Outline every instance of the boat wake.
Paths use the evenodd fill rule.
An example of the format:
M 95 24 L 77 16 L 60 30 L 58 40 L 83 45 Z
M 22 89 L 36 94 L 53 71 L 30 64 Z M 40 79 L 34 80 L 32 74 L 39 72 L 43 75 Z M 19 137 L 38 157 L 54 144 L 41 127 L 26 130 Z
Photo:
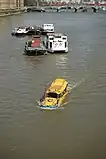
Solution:
M 85 78 L 82 78 L 81 80 L 77 82 L 69 83 L 69 87 L 71 91 L 72 90 L 79 86 L 80 85 L 85 81 Z
M 81 80 L 75 83 L 73 82 L 74 83 L 69 83 L 70 95 L 72 94 L 72 90 L 76 88 L 82 84 L 85 80 L 85 78 L 82 78 Z M 64 106 L 70 103 L 72 101 L 70 100 L 66 102 L 61 106 L 61 109 L 64 109 Z

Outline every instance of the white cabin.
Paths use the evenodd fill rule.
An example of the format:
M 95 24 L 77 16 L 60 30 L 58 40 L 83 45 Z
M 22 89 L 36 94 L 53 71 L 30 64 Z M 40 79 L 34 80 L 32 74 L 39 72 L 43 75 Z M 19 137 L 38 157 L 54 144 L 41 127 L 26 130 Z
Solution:
M 14 29 L 13 32 L 13 33 L 20 34 L 25 34 L 29 31 L 29 27 L 18 27 Z
M 47 48 L 49 52 L 66 52 L 67 54 L 68 50 L 68 43 L 67 36 L 65 34 L 59 33 L 48 33 L 44 38 L 44 42 L 46 46 L 46 48 Z
M 51 32 L 49 33 L 54 32 L 54 25 L 52 24 L 44 24 L 43 23 L 42 28 L 44 31 L 45 32 Z

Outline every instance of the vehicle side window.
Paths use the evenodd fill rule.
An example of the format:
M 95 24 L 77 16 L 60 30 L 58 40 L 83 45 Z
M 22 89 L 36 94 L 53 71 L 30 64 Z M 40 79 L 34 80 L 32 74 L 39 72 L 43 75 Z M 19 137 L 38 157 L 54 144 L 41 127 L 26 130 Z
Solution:
M 65 90 L 64 88 L 63 94 L 65 94 L 67 90 L 68 85 L 67 83 Z
M 60 96 L 62 97 L 64 94 L 64 92 L 62 92 Z

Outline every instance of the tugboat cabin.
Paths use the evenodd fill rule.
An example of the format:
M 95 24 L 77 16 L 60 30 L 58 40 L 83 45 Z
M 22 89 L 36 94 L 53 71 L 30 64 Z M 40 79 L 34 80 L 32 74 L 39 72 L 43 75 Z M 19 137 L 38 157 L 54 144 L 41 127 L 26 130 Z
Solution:
M 41 42 L 40 37 L 41 36 L 35 36 L 30 40 L 28 42 L 28 47 L 33 47 L 31 48 L 39 47 Z
M 54 25 L 52 24 L 43 24 L 42 27 L 43 31 L 46 32 L 54 32 Z

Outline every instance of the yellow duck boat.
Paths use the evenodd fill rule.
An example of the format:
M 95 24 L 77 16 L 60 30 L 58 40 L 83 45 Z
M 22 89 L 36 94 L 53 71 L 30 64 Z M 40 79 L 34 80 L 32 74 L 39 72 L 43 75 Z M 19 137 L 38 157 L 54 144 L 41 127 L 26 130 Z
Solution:
M 48 86 L 48 87 L 45 91 L 44 96 L 39 100 L 41 101 L 36 102 L 40 105 L 38 107 L 42 109 L 47 109 L 51 110 L 56 109 L 60 107 L 65 103 L 66 99 L 68 96 L 70 92 L 70 90 L 68 86 L 68 82 L 64 79 L 59 78 L 55 80 Z

